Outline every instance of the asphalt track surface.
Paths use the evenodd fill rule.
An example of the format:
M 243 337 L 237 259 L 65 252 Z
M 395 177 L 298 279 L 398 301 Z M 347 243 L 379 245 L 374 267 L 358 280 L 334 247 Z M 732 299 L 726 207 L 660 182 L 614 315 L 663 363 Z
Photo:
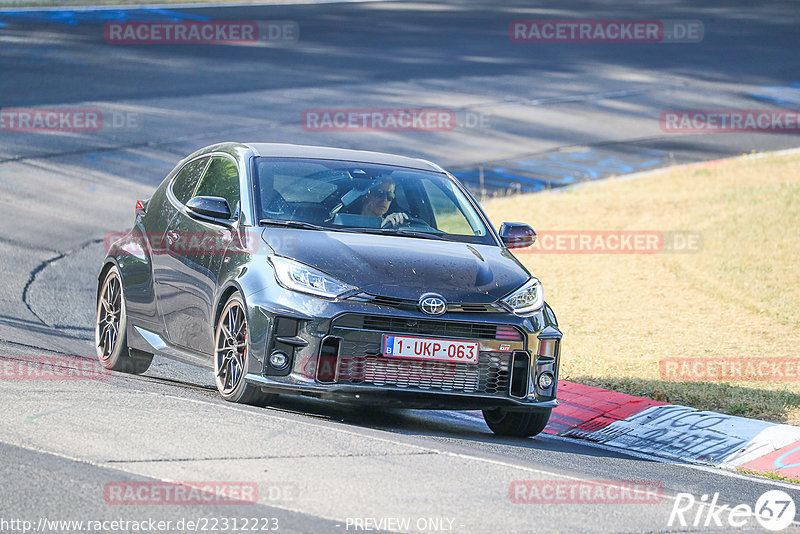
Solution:
M 442 3 L 429 1 L 160 10 L 145 18 L 294 21 L 300 29 L 298 41 L 244 45 L 110 45 L 103 40 L 104 14 L 0 13 L 0 104 L 2 108 L 66 106 L 101 109 L 107 126 L 95 133 L 0 131 L 0 356 L 16 360 L 65 355 L 91 357 L 95 279 L 106 233 L 130 227 L 135 199 L 146 198 L 179 158 L 202 146 L 224 140 L 292 142 L 389 151 L 429 158 L 470 177 L 479 168 L 493 172 L 499 188 L 539 188 L 746 152 L 798 146 L 798 136 L 772 133 L 672 134 L 659 128 L 659 114 L 665 109 L 780 109 L 796 105 L 782 97 L 797 88 L 800 9 L 796 2 L 669 2 L 607 5 L 601 2 L 496 3 L 476 1 Z M 144 377 L 115 374 L 106 380 L 0 381 L 0 532 L 20 532 L 1 520 L 170 520 L 229 517 L 278 518 L 281 532 L 349 532 L 378 521 L 383 530 L 405 530 L 389 520 L 409 520 L 411 531 L 498 532 L 623 532 L 732 530 L 727 526 L 667 526 L 676 494 L 719 495 L 719 504 L 753 504 L 764 491 L 780 487 L 799 502 L 800 492 L 792 485 L 626 454 L 552 436 L 523 439 L 495 438 L 475 413 L 358 410 L 321 402 L 283 398 L 270 410 L 227 404 L 217 397 L 207 373 L 159 358 Z M 679 44 L 518 44 L 508 38 L 508 22 L 521 18 L 686 19 L 703 21 L 703 41 Z M 123 506 L 106 503 L 102 491 L 107 484 L 134 481 L 250 481 L 259 485 L 259 503 L 247 505 Z M 460 124 L 446 132 L 317 132 L 301 127 L 302 110 L 327 107 L 374 108 L 452 108 Z M 658 503 L 532 505 L 511 503 L 508 486 L 515 480 L 657 481 L 665 490 Z M 761 528 L 752 517 L 743 530 Z M 113 117 L 129 120 L 114 128 Z M 568 333 L 569 317 L 559 317 Z

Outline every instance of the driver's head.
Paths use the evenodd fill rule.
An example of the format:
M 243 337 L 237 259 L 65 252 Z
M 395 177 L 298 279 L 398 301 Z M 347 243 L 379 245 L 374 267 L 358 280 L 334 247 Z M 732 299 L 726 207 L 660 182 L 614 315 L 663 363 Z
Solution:
M 383 177 L 380 182 L 371 188 L 365 197 L 362 209 L 362 215 L 378 217 L 383 217 L 386 213 L 395 197 L 395 184 L 393 179 L 389 177 Z

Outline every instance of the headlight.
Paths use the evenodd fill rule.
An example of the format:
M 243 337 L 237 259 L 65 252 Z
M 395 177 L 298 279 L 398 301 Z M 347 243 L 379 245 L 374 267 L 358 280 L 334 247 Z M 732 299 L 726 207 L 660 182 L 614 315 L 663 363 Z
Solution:
M 542 287 L 539 279 L 532 278 L 518 289 L 503 299 L 501 300 L 511 307 L 516 315 L 526 315 L 540 309 L 544 304 Z
M 335 298 L 356 289 L 356 288 L 338 280 L 312 267 L 290 259 L 278 256 L 270 256 L 270 260 L 275 269 L 276 278 L 280 285 L 291 290 L 328 298 Z

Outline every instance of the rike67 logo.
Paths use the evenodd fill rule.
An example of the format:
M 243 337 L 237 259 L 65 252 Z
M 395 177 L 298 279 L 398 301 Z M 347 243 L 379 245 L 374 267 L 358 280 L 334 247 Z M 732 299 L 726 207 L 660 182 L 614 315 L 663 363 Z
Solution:
M 796 512 L 795 502 L 786 492 L 779 490 L 770 490 L 759 496 L 753 508 L 748 504 L 740 504 L 733 506 L 718 504 L 719 493 L 714 493 L 711 499 L 705 494 L 698 499 L 690 493 L 678 493 L 668 520 L 668 526 L 688 526 L 706 528 L 714 526 L 719 527 L 727 526 L 733 528 L 740 529 L 746 525 L 750 527 L 756 526 L 751 523 L 753 518 L 764 528 L 771 531 L 780 531 L 789 526 L 794 520 Z

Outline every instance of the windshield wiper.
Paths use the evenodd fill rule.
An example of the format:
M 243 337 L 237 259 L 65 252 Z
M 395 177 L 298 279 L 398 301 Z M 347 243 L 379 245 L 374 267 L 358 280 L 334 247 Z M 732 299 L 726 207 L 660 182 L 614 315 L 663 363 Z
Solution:
M 397 235 L 405 237 L 410 237 L 428 239 L 444 240 L 445 238 L 440 235 L 431 233 L 404 229 L 378 228 L 351 228 L 351 230 L 366 233 L 382 235 Z
M 293 220 L 271 219 L 261 219 L 259 222 L 260 225 L 271 226 L 282 226 L 294 228 L 299 228 L 313 230 L 326 230 L 337 231 L 337 229 L 320 226 L 315 224 L 302 221 Z
M 399 235 L 411 237 L 416 237 L 429 239 L 446 240 L 443 236 L 439 234 L 403 229 L 398 229 L 394 232 Z
M 326 227 L 302 221 L 293 220 L 271 219 L 261 219 L 259 224 L 267 226 L 280 226 L 313 230 L 331 231 L 340 232 L 357 232 L 384 235 L 397 235 L 401 236 L 428 239 L 445 240 L 442 236 L 435 234 L 405 229 L 380 228 L 336 227 Z

